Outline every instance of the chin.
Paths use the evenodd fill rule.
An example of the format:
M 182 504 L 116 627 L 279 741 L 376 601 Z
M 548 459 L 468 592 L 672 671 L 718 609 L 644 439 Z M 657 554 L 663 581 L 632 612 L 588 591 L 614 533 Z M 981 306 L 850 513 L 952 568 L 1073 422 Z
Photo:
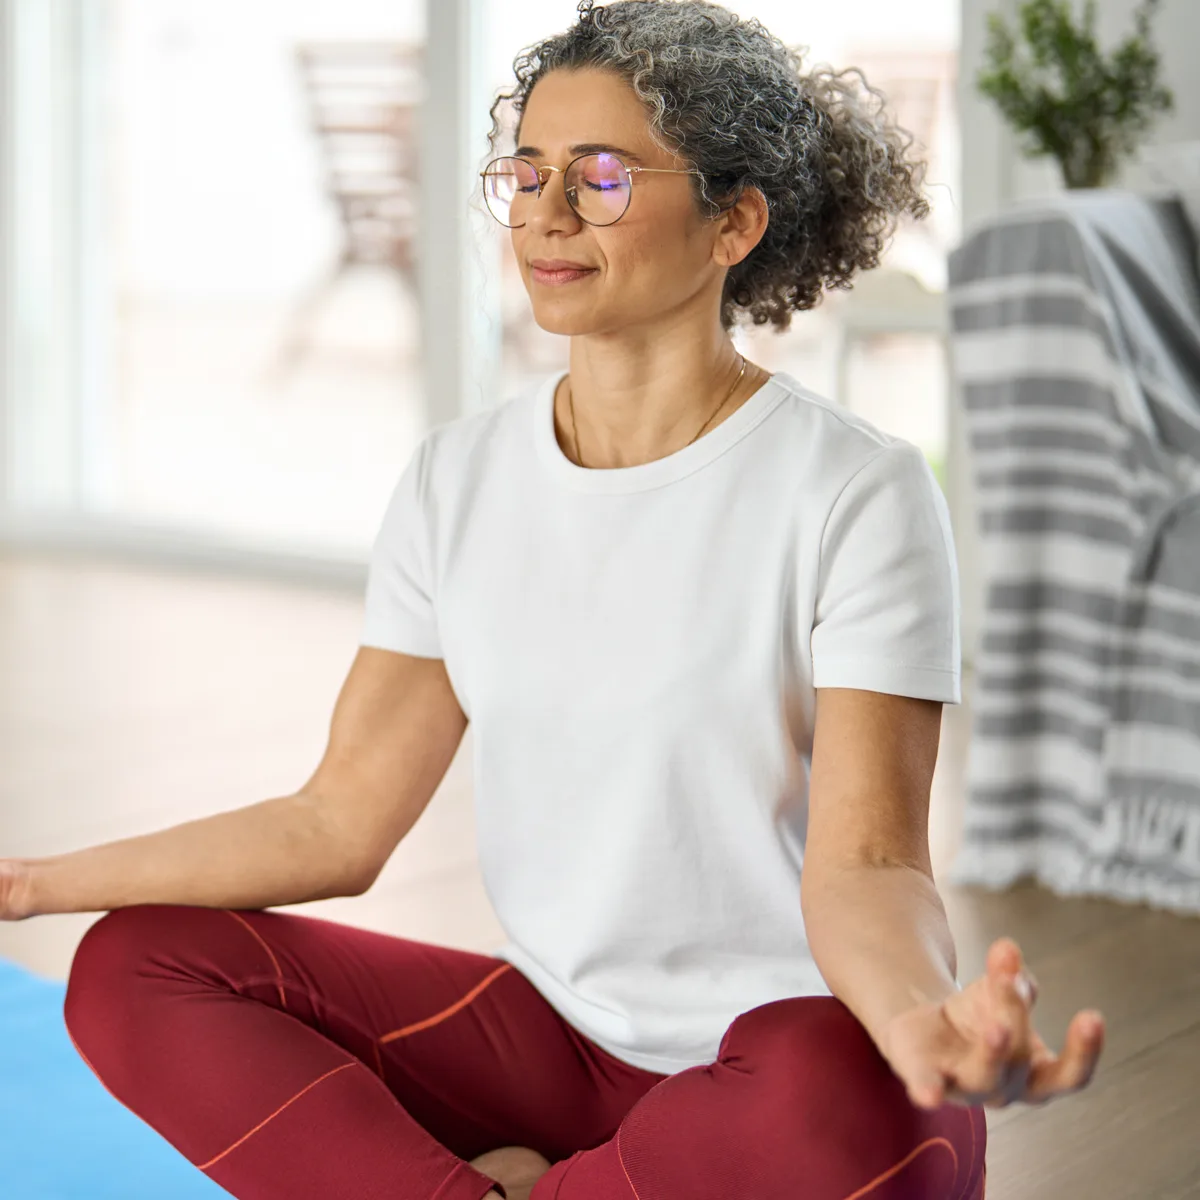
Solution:
M 599 328 L 595 319 L 568 312 L 540 311 L 534 305 L 533 313 L 536 324 L 546 332 L 566 336 L 574 336 L 598 332 Z

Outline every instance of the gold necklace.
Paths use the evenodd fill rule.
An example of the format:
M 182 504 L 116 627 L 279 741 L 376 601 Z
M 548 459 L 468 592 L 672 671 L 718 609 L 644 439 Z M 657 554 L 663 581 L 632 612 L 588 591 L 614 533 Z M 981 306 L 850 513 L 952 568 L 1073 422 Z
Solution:
M 686 444 L 685 448 L 696 441 L 733 395 L 746 370 L 747 362 L 741 354 L 742 366 L 730 390 L 693 437 Z M 578 465 L 584 466 L 580 453 L 573 398 L 569 377 L 567 383 L 569 409 L 570 413 L 575 456 Z

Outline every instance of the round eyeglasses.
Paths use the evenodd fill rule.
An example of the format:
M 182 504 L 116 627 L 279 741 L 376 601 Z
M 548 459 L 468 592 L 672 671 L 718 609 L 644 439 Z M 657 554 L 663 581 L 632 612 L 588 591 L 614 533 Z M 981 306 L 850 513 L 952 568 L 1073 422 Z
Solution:
M 621 218 L 629 207 L 634 173 L 663 173 L 702 174 L 694 169 L 628 167 L 615 153 L 587 153 L 574 159 L 564 168 L 547 164 L 539 167 L 525 158 L 503 157 L 492 160 L 481 173 L 485 201 L 492 216 L 505 227 L 516 228 L 524 225 L 551 172 L 562 172 L 565 195 L 576 214 L 586 223 L 599 226 L 611 225 Z

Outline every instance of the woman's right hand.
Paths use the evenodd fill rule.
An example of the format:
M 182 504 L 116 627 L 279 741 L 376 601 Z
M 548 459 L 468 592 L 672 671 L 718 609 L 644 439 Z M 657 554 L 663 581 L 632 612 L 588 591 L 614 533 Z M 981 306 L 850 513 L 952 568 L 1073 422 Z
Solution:
M 10 860 L 0 859 L 0 920 L 21 920 L 33 915 L 31 888 L 31 875 L 27 863 L 21 860 Z

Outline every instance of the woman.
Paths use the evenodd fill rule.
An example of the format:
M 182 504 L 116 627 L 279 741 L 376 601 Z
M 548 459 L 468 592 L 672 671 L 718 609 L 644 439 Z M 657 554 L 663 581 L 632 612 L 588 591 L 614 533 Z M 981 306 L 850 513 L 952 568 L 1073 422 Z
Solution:
M 736 353 L 729 332 L 739 316 L 779 326 L 876 261 L 897 215 L 927 211 L 902 137 L 838 75 L 801 75 L 798 58 L 758 25 L 701 0 L 580 5 L 579 23 L 517 59 L 518 146 L 483 172 L 487 207 L 506 225 L 540 326 L 570 338 L 570 368 L 522 397 L 432 431 L 400 478 L 373 552 L 362 644 L 335 708 L 326 755 L 299 793 L 128 841 L 7 867 L 7 915 L 114 909 L 85 936 L 72 967 L 65 1018 L 80 1052 L 112 1092 L 234 1196 L 267 1200 L 525 1200 L 852 1200 L 963 1200 L 984 1195 L 984 1105 L 1044 1100 L 1085 1085 L 1101 1048 L 1100 1014 L 1079 1013 L 1057 1058 L 1032 1030 L 1033 981 L 1011 940 L 992 945 L 985 975 L 960 989 L 953 945 L 930 869 L 925 823 L 943 703 L 959 701 L 958 588 L 946 507 L 918 451 Z M 481 864 L 509 942 L 496 958 L 424 945 L 263 908 L 364 891 L 425 807 L 471 720 L 474 731 Z

